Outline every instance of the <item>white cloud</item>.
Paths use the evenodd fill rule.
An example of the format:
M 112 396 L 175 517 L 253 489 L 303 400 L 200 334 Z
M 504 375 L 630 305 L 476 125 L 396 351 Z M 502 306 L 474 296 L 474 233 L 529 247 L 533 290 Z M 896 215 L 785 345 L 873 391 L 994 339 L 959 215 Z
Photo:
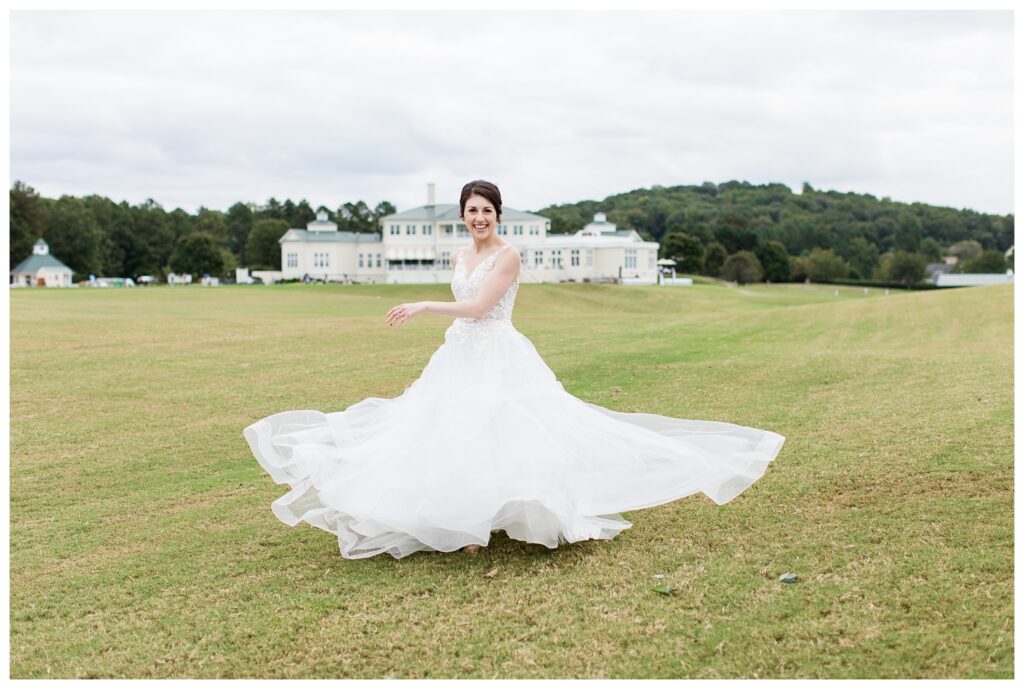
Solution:
M 436 12 L 377 12 L 14 12 L 11 16 L 11 173 L 46 195 L 97 193 L 135 203 L 151 196 L 166 206 L 225 208 L 236 200 L 305 199 L 334 206 L 348 200 L 391 201 L 401 208 L 424 202 L 426 182 L 437 182 L 439 199 L 454 201 L 463 182 L 480 176 L 501 184 L 508 206 L 531 209 L 643 187 L 741 179 L 840 189 L 993 212 L 1012 212 L 1012 14 L 1008 12 Z

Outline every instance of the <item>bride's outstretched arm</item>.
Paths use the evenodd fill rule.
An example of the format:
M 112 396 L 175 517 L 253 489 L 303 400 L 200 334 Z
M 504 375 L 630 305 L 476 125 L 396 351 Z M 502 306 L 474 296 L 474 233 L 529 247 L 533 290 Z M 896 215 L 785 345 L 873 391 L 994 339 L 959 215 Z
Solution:
M 429 301 L 401 304 L 392 308 L 386 316 L 386 324 L 393 326 L 401 326 L 405 321 L 422 313 L 429 313 L 441 316 L 456 318 L 482 318 L 504 295 L 512 285 L 519 273 L 521 261 L 517 250 L 501 252 L 493 268 L 486 276 L 475 299 L 464 301 Z

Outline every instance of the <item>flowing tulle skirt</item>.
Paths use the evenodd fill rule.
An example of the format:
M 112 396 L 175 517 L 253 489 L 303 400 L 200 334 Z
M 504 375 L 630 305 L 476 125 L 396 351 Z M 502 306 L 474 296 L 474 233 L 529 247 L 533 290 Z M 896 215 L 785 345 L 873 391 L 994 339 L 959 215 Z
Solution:
M 388 552 L 398 559 L 420 550 L 453 551 L 471 543 L 486 545 L 492 531 L 505 531 L 509 537 L 554 548 L 560 544 L 589 539 L 609 539 L 631 525 L 618 513 L 660 505 L 701 491 L 717 504 L 725 504 L 762 476 L 785 440 L 773 432 L 719 422 L 679 419 L 644 413 L 619 413 L 583 401 L 566 392 L 530 342 L 507 321 L 468 321 L 459 319 L 447 330 L 444 343 L 433 355 L 419 378 L 395 399 L 369 398 L 338 412 L 286 411 L 264 418 L 243 431 L 256 459 L 277 483 L 288 484 L 292 489 L 272 504 L 273 513 L 289 526 L 304 521 L 336 535 L 344 558 L 360 558 Z

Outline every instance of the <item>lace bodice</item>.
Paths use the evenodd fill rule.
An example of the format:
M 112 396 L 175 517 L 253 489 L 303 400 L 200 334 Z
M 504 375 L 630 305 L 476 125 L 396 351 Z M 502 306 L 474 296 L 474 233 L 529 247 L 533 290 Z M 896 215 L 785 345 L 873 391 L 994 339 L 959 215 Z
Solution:
M 465 247 L 461 247 L 457 253 L 457 261 L 451 283 L 452 292 L 457 301 L 466 301 L 476 297 L 486 276 L 492 269 L 499 254 L 512 246 L 507 244 L 489 255 L 467 276 L 465 265 Z M 487 313 L 482 319 L 455 319 L 461 321 L 510 321 L 519 284 L 518 277 L 502 297 Z

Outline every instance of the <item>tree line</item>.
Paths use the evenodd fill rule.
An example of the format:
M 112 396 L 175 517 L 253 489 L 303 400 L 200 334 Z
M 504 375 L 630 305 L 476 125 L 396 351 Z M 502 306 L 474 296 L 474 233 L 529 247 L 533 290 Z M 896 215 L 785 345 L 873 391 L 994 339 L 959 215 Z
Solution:
M 910 285 L 924 278 L 926 265 L 955 254 L 960 259 L 953 272 L 1001 272 L 1012 265 L 1003 256 L 1013 244 L 1014 216 L 988 214 L 918 203 L 902 203 L 866 194 L 816 190 L 806 182 L 798 195 L 779 182 L 761 185 L 732 181 L 724 183 L 639 189 L 600 200 L 551 206 L 535 212 L 551 219 L 551 232 L 570 232 L 583 227 L 599 211 L 619 227 L 636 229 L 645 239 L 661 242 L 660 257 L 675 259 L 677 272 L 708 275 L 741 282 L 805 280 L 825 282 L 843 279 Z
M 999 272 L 1010 266 L 1002 255 L 1013 243 L 1014 215 L 995 215 L 918 203 L 902 203 L 865 194 L 815 190 L 806 182 L 798 195 L 784 184 L 755 185 L 731 180 L 725 183 L 639 189 L 603 199 L 547 207 L 533 212 L 551 219 L 551 233 L 576 232 L 601 211 L 621 228 L 634 228 L 646 239 L 661 242 L 661 257 L 676 260 L 678 272 L 716 276 L 741 282 L 801 280 L 826 281 L 843 279 L 870 280 L 911 284 L 923 278 L 925 265 L 952 253 L 961 259 L 955 271 Z M 31 254 L 32 244 L 42 236 L 53 254 L 75 271 L 77 280 L 88 275 L 135 277 L 142 275 L 164 276 L 169 272 L 226 275 L 239 265 L 280 270 L 279 238 L 288 228 L 304 228 L 322 208 L 342 231 L 376 233 L 379 219 L 396 211 L 386 200 L 371 208 L 363 200 L 315 209 L 306 201 L 269 199 L 264 205 L 236 202 L 225 212 L 203 208 L 192 214 L 178 208 L 168 212 L 152 198 L 137 206 L 100 196 L 45 198 L 19 180 L 10 190 L 10 258 L 12 267 Z
M 77 281 L 89 275 L 131 277 L 150 275 L 165 277 L 168 272 L 219 275 L 231 274 L 239 264 L 256 269 L 280 269 L 281 254 L 278 239 L 290 228 L 302 228 L 315 219 L 317 210 L 324 209 L 340 231 L 377 233 L 379 218 L 396 212 L 392 204 L 383 200 L 371 209 L 363 200 L 343 203 L 334 210 L 323 206 L 315 209 L 305 200 L 281 202 L 271 197 L 264 205 L 236 202 L 225 212 L 200 207 L 194 214 L 177 207 L 169 212 L 151 198 L 136 206 L 93 194 L 82 198 L 64 195 L 57 199 L 44 198 L 24 182 L 16 181 L 10 191 L 10 260 L 12 269 L 32 253 L 32 246 L 40 237 L 47 241 L 51 253 L 75 272 Z

